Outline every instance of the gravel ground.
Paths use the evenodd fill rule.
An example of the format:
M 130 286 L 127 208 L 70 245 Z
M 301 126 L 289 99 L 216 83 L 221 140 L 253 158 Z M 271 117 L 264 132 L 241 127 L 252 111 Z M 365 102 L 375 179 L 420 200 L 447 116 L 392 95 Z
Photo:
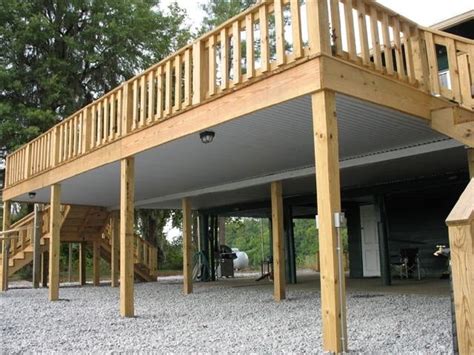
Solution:
M 219 353 L 224 352 L 253 353 L 319 353 L 321 348 L 320 296 L 318 291 L 290 289 L 288 300 L 278 304 L 272 300 L 271 286 L 237 287 L 221 287 L 225 281 L 214 287 L 195 286 L 195 294 L 186 297 L 181 294 L 181 285 L 175 281 L 162 281 L 158 283 L 136 284 L 135 292 L 136 318 L 122 320 L 118 314 L 119 290 L 108 286 L 96 287 L 67 287 L 60 290 L 61 300 L 53 303 L 47 302 L 47 289 L 12 289 L 0 296 L 0 353 L 31 352 L 98 352 L 102 353 L 155 351 L 162 353 Z M 348 313 L 349 345 L 351 352 L 378 353 L 415 353 L 419 354 L 452 353 L 450 322 L 450 299 L 443 296 L 403 295 L 348 292 Z

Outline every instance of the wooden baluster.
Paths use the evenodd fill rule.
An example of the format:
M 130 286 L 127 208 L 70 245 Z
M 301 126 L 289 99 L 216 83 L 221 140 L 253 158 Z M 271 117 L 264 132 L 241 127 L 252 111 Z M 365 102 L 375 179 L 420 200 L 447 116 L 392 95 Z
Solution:
M 382 61 L 380 43 L 379 33 L 378 26 L 378 15 L 376 6 L 371 6 L 370 9 L 371 10 L 370 17 L 371 31 L 371 35 L 373 51 L 373 57 L 376 70 L 382 71 L 383 67 L 382 66 Z
M 139 94 L 138 83 L 138 79 L 133 80 L 133 101 L 132 108 L 133 106 L 132 115 L 132 124 L 131 128 L 133 132 L 137 127 L 137 123 L 139 119 L 139 114 L 138 110 L 139 102 Z
M 406 80 L 406 75 L 405 68 L 403 60 L 401 43 L 400 30 L 400 23 L 398 17 L 393 17 L 393 31 L 395 51 L 396 66 L 398 77 L 398 78 L 402 80 Z
M 353 9 L 352 0 L 344 0 L 344 13 L 346 32 L 348 52 L 349 54 L 349 59 L 355 61 L 358 59 L 356 49 L 356 44 L 355 40 L 353 14 Z
M 274 5 L 275 28 L 276 36 L 276 62 L 278 66 L 285 64 L 285 49 L 284 30 L 283 19 L 282 0 L 275 0 Z
M 117 124 L 116 133 L 116 137 L 120 137 L 121 136 L 122 128 L 122 119 L 123 99 L 123 87 L 118 91 L 117 96 L 117 109 L 116 107 L 117 112 L 116 117 L 117 115 L 116 126 Z
M 116 104 L 116 94 L 114 93 L 110 95 L 110 98 L 109 102 L 110 108 L 109 113 L 110 117 L 109 119 L 110 123 L 108 139 L 110 141 L 114 140 L 116 136 L 117 125 Z
M 254 76 L 255 59 L 254 54 L 254 34 L 253 21 L 252 14 L 250 13 L 246 15 L 245 21 L 246 39 L 246 76 L 248 80 Z
M 208 51 L 209 73 L 209 96 L 213 96 L 216 92 L 216 49 L 215 36 L 211 35 L 208 42 Z
M 162 118 L 163 112 L 163 77 L 162 68 L 160 65 L 157 69 L 156 73 L 157 87 L 157 107 L 156 109 L 157 113 L 155 117 L 155 120 L 160 120 L 158 119 Z
M 151 70 L 148 74 L 147 80 L 148 94 L 148 111 L 147 124 L 151 123 L 153 121 L 155 114 L 154 116 L 155 102 L 155 75 L 154 70 Z
M 126 82 L 123 86 L 122 102 L 121 129 L 121 134 L 122 136 L 126 135 L 130 132 L 132 128 L 133 114 L 133 99 L 132 84 Z
M 390 37 L 389 26 L 389 18 L 387 13 L 383 11 L 382 18 L 382 30 L 384 45 L 384 52 L 385 66 L 388 74 L 393 75 L 394 73 L 394 66 L 392 52 L 392 46 Z
M 102 138 L 104 133 L 103 128 L 103 123 L 104 118 L 103 111 L 103 105 L 102 101 L 99 101 L 97 105 L 97 113 L 98 117 L 97 122 L 98 122 L 97 129 L 98 134 L 97 137 L 97 146 L 100 146 L 102 142 Z
M 204 87 L 205 81 L 206 72 L 202 73 L 203 69 L 206 69 L 204 54 L 205 52 L 203 42 L 200 40 L 193 44 L 193 95 L 192 104 L 198 104 L 204 99 L 206 90 Z
M 74 157 L 76 156 L 77 152 L 77 136 L 78 122 L 77 120 L 78 118 L 76 114 L 71 121 L 71 141 L 72 149 L 71 156 Z M 43 152 L 43 147 L 42 150 Z
M 62 123 L 59 127 L 59 162 L 62 162 L 64 159 L 64 124 Z
M 191 51 L 190 49 L 186 49 L 184 53 L 184 96 L 183 107 L 188 107 L 191 103 Z
M 228 76 L 229 72 L 228 68 L 229 58 L 229 42 L 227 34 L 227 30 L 228 29 L 224 28 L 220 30 L 221 52 L 221 89 L 224 90 L 228 88 Z
M 103 128 L 103 132 L 102 143 L 106 143 L 108 141 L 110 121 L 109 112 L 109 105 L 110 101 L 108 96 L 103 99 L 103 116 L 104 114 L 103 121 L 104 121 Z
M 141 127 L 145 124 L 146 108 L 146 99 L 147 95 L 146 88 L 146 77 L 147 76 L 143 75 L 140 78 L 140 100 L 139 121 L 139 127 Z
M 268 31 L 268 26 L 267 7 L 264 3 L 259 9 L 260 34 L 261 38 L 261 72 L 263 73 L 269 70 L 269 54 Z
M 93 148 L 96 146 L 97 128 L 97 112 L 96 105 L 92 105 L 90 109 L 91 124 L 91 128 L 90 143 L 91 148 Z
M 181 57 L 178 53 L 175 58 L 174 60 L 175 70 L 175 80 L 174 101 L 174 110 L 178 112 L 181 108 L 182 90 L 182 68 Z
M 24 168 L 24 179 L 28 179 L 30 177 L 31 173 L 31 169 L 32 153 L 32 144 L 27 144 L 26 149 L 26 156 Z
M 292 29 L 293 49 L 294 58 L 296 59 L 300 58 L 303 54 L 302 46 L 301 31 L 300 7 L 299 0 L 290 0 L 291 24 Z
M 427 53 L 429 69 L 430 80 L 431 84 L 431 89 L 433 94 L 438 95 L 440 94 L 440 88 L 439 73 L 436 48 L 434 42 L 433 35 L 431 32 L 425 31 L 425 38 Z
M 410 32 L 410 28 L 408 24 L 404 22 L 402 25 L 403 33 L 403 41 L 405 58 L 406 68 L 408 78 L 411 83 L 415 83 L 416 81 L 414 68 L 413 55 L 412 40 Z
M 166 84 L 165 91 L 165 115 L 167 116 L 171 114 L 172 106 L 172 74 L 171 61 L 167 61 L 165 69 L 165 79 L 166 81 L 165 86 Z
M 241 80 L 241 45 L 240 30 L 240 26 L 239 21 L 234 21 L 232 28 L 233 50 L 233 81 L 234 85 L 238 84 Z
M 365 1 L 358 0 L 357 4 L 358 16 L 359 32 L 362 60 L 363 65 L 368 65 L 371 63 L 370 58 L 369 46 L 368 42 L 367 23 L 366 24 Z
M 457 63 L 458 55 L 457 57 L 456 47 L 454 39 L 450 38 L 446 38 L 446 45 L 448 61 L 449 69 L 449 73 L 451 81 L 452 99 L 457 102 L 461 104 L 461 94 L 459 73 L 458 62 Z
M 470 108 L 474 105 L 474 101 L 472 97 L 471 90 L 471 82 L 470 78 L 471 76 L 469 70 L 469 63 L 468 54 L 465 53 L 458 55 L 458 64 L 460 84 L 461 96 L 461 104 L 469 108 Z
M 341 25 L 339 5 L 339 0 L 330 0 L 330 5 L 332 28 L 332 36 L 335 48 L 336 55 L 342 56 L 343 52 L 342 47 L 342 36 Z

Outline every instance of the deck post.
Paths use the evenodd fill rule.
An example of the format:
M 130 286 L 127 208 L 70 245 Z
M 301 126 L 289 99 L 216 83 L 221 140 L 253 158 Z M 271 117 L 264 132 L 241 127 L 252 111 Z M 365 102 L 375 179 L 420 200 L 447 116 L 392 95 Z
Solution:
M 2 264 L 1 275 L 0 273 L 1 278 L 0 283 L 1 291 L 4 292 L 8 290 L 8 273 L 9 259 L 8 250 L 10 244 L 8 240 L 4 239 L 2 242 Z M 11 203 L 8 199 L 8 201 L 4 201 L 3 212 L 3 223 L 2 230 L 8 230 L 10 226 L 11 222 Z
M 341 212 L 338 134 L 335 96 L 334 92 L 325 90 L 313 94 L 312 99 L 313 124 L 315 153 L 317 201 L 319 226 L 320 270 L 323 343 L 323 351 L 339 353 L 347 351 L 347 332 L 345 318 L 345 278 L 340 279 L 337 251 L 338 237 L 335 222 L 335 213 Z
M 33 241 L 33 269 L 32 273 L 33 281 L 33 288 L 38 288 L 40 283 L 41 275 L 41 250 L 40 243 L 42 231 L 42 215 L 40 209 L 40 205 L 35 203 L 34 208 L 34 218 Z
M 134 317 L 134 259 L 133 250 L 134 228 L 134 188 L 135 180 L 134 157 L 129 157 L 121 160 L 121 182 L 120 205 L 120 313 L 122 317 Z
M 51 186 L 50 215 L 50 232 L 49 255 L 49 300 L 54 301 L 59 299 L 59 268 L 60 246 L 60 224 L 61 214 L 60 210 L 61 188 L 61 184 L 55 184 Z
M 273 238 L 272 242 L 273 248 L 273 265 L 274 287 L 274 299 L 278 302 L 286 298 L 285 260 L 284 259 L 284 244 L 283 211 L 282 186 L 281 181 L 271 182 L 271 198 L 272 220 L 272 232 Z
M 474 148 L 468 148 L 467 150 L 468 162 L 469 174 L 471 179 L 474 178 Z
M 82 286 L 86 284 L 86 244 L 85 242 L 81 242 L 80 244 L 79 242 L 79 265 L 78 269 L 79 273 L 79 282 Z
M 100 284 L 100 240 L 96 239 L 98 240 L 94 240 L 92 245 L 93 247 L 93 285 L 95 286 L 99 286 Z
M 119 235 L 120 228 L 118 215 L 115 211 L 111 217 L 110 224 L 111 222 L 111 287 L 118 287 L 119 274 L 120 262 L 120 233 Z
M 185 295 L 193 293 L 192 274 L 192 223 L 191 204 L 189 198 L 182 198 L 183 230 L 183 292 Z
M 294 232 L 293 211 L 292 207 L 289 203 L 284 201 L 284 217 L 285 245 L 286 267 L 286 279 L 289 284 L 297 284 L 296 267 L 296 257 L 295 253 Z
M 460 355 L 474 354 L 474 270 L 471 265 L 474 265 L 474 178 L 473 178 L 450 213 L 446 221 L 448 226 L 450 249 L 452 278 L 456 323 L 458 347 Z
M 49 253 L 48 251 L 44 251 L 41 255 L 41 287 L 45 289 L 48 285 L 49 265 Z

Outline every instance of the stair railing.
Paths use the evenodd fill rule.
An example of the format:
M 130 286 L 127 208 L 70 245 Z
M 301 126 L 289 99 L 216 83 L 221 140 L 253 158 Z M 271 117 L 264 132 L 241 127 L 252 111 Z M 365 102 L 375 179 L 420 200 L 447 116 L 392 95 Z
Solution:
M 158 272 L 158 260 L 157 256 L 158 252 L 158 248 L 148 241 L 142 238 L 137 234 L 135 233 L 133 243 L 134 249 L 133 253 L 134 257 L 134 263 L 143 266 L 147 269 L 151 276 L 156 277 Z M 111 228 L 110 223 L 105 226 L 103 231 L 102 236 L 110 246 L 112 245 L 111 236 Z

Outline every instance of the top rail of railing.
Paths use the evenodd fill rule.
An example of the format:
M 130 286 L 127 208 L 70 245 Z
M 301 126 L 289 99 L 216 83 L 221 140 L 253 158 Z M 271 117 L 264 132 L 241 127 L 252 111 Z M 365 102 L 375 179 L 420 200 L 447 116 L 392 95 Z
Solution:
M 269 73 L 320 54 L 334 56 L 388 76 L 432 94 L 441 96 L 473 109 L 474 42 L 464 38 L 425 28 L 372 1 L 364 0 L 262 0 L 254 6 L 231 19 L 76 112 L 49 130 L 9 155 L 7 159 L 6 188 L 12 186 L 90 152 L 131 133 L 162 121 Z

